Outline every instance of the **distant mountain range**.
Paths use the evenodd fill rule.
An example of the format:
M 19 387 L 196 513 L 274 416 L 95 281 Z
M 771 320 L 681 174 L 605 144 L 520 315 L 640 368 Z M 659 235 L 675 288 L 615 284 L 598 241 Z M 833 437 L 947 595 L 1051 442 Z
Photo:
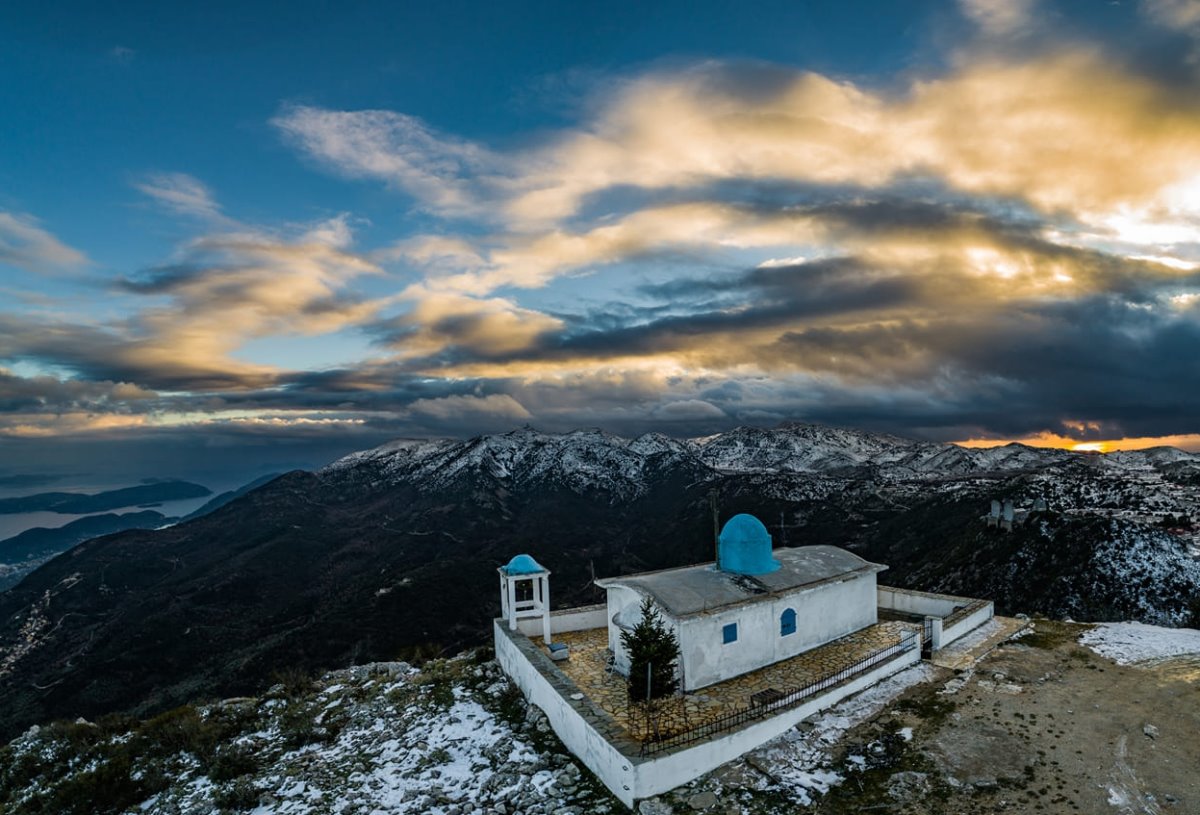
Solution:
M 730 474 L 805 474 L 896 482 L 913 479 L 1003 475 L 1046 468 L 1099 467 L 1116 470 L 1181 465 L 1187 472 L 1200 473 L 1200 455 L 1165 447 L 1103 455 L 1033 447 L 1015 443 L 989 448 L 965 448 L 957 445 L 922 442 L 892 436 L 812 424 L 788 423 L 774 429 L 744 427 L 722 434 L 694 439 L 675 439 L 656 433 L 628 439 L 593 429 L 560 435 L 546 434 L 527 428 L 468 440 L 401 439 L 367 451 L 352 454 L 324 468 L 322 475 L 373 472 L 385 479 L 435 490 L 454 482 L 462 473 L 488 474 L 517 486 L 550 480 L 573 489 L 600 489 L 622 499 L 642 494 L 651 486 L 649 473 L 668 466 L 714 477 Z
M 168 480 L 91 494 L 71 492 L 46 492 L 27 496 L 0 499 L 0 514 L 47 512 L 66 514 L 85 514 L 105 512 L 121 508 L 135 506 L 140 507 L 170 501 L 203 497 L 211 494 L 211 490 L 200 485 L 184 481 Z
M 35 721 L 121 709 L 150 712 L 202 695 L 254 691 L 286 667 L 314 668 L 433 654 L 484 641 L 498 604 L 495 568 L 517 552 L 529 551 L 552 570 L 551 597 L 556 606 L 601 600 L 591 578 L 711 560 L 709 493 L 716 490 L 723 516 L 750 511 L 765 520 L 778 545 L 833 543 L 890 566 L 883 582 L 994 598 L 1000 612 L 1042 612 L 1086 619 L 1135 619 L 1176 625 L 1200 618 L 1200 567 L 1191 552 L 1190 520 L 1200 515 L 1200 456 L 1166 448 L 1105 456 L 1020 446 L 972 449 L 815 425 L 789 424 L 773 429 L 744 428 L 702 439 L 679 440 L 653 434 L 630 439 L 592 430 L 559 435 L 524 429 L 466 440 L 402 440 L 344 458 L 315 473 L 292 471 L 201 517 L 156 531 L 133 530 L 85 542 L 41 567 L 0 599 L 0 739 Z M 1010 532 L 987 527 L 982 518 L 994 498 L 1030 508 L 1037 497 L 1050 506 Z

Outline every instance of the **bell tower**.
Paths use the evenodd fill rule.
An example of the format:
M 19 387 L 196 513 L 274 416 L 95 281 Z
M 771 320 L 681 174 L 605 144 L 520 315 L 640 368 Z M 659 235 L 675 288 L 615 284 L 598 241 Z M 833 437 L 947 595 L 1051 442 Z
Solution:
M 528 554 L 519 554 L 511 559 L 509 563 L 499 568 L 501 594 L 502 616 L 507 619 L 511 630 L 518 630 L 518 619 L 542 617 L 543 640 L 548 647 L 551 643 L 550 610 L 548 587 L 549 572 Z

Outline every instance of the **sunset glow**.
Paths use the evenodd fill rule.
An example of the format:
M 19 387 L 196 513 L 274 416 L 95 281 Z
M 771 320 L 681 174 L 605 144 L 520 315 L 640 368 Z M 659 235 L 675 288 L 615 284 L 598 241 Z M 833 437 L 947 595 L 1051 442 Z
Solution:
M 954 442 L 961 446 L 971 448 L 987 448 L 1017 443 L 1033 447 L 1058 448 L 1080 452 L 1107 453 L 1122 450 L 1140 450 L 1158 447 L 1174 447 L 1189 451 L 1200 451 L 1200 434 L 1189 434 L 1158 437 L 1147 437 L 1083 441 L 1070 437 L 1052 434 L 1040 434 L 1035 436 L 1013 439 L 972 439 Z

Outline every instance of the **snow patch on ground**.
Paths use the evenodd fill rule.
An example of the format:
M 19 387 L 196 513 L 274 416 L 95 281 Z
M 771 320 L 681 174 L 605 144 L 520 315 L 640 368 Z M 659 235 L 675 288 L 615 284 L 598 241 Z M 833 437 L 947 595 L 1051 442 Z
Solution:
M 770 777 L 774 782 L 800 804 L 808 806 L 814 799 L 814 794 L 821 795 L 845 779 L 833 769 L 833 748 L 849 730 L 875 716 L 910 687 L 933 680 L 937 670 L 924 662 L 901 671 L 835 706 L 751 753 L 743 760 Z
M 1162 627 L 1135 622 L 1101 623 L 1083 633 L 1079 639 L 1081 643 L 1098 653 L 1122 665 L 1159 661 L 1187 655 L 1200 654 L 1200 630 Z

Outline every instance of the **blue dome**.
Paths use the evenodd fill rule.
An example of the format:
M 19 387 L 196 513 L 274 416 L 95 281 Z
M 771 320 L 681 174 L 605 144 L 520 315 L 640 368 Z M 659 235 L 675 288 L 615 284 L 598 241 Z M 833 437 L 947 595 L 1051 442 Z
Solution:
M 719 535 L 719 566 L 722 571 L 751 575 L 764 574 L 778 570 L 782 565 L 772 557 L 772 539 L 765 526 L 754 516 L 747 514 L 738 514 L 727 521 Z
M 524 575 L 533 574 L 546 571 L 534 558 L 527 554 L 518 554 L 511 559 L 509 563 L 501 568 L 507 575 Z

